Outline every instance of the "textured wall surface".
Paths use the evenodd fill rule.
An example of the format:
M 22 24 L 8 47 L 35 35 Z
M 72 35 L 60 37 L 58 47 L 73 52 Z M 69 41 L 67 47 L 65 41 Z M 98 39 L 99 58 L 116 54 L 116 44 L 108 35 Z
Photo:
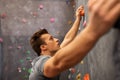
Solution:
M 71 27 L 71 25 L 74 20 L 74 10 L 81 5 L 84 5 L 85 9 L 85 18 L 83 19 L 87 20 L 88 16 L 87 7 L 87 1 L 89 0 L 75 0 L 75 4 L 73 0 L 0 0 L 0 16 L 1 14 L 0 23 L 0 39 L 3 39 L 3 41 L 0 41 L 0 79 L 3 80 L 28 80 L 28 77 L 30 72 L 31 62 L 36 56 L 35 52 L 31 49 L 29 42 L 30 37 L 34 32 L 40 28 L 47 28 L 50 33 L 54 36 L 58 38 L 62 41 L 65 34 Z M 83 60 L 80 64 L 79 64 L 68 71 L 63 72 L 63 74 L 61 74 L 61 80 L 75 80 L 77 75 L 80 73 L 81 75 L 81 80 L 82 80 L 84 75 L 87 73 L 90 75 L 90 80 L 119 80 L 120 72 L 119 74 L 120 68 L 120 64 L 119 66 L 120 60 L 120 55 L 119 57 L 120 47 L 120 36 L 119 38 L 120 31 L 117 29 L 113 29 L 109 32 L 99 40 L 95 46 Z M 83 27 L 82 23 L 80 27 Z
M 8 1 L 1 0 L 1 13 L 3 12 L 7 13 L 7 18 L 3 20 L 2 21 L 2 27 L 2 31 L 3 35 L 7 35 L 11 34 L 12 35 L 30 35 L 36 30 L 40 28 L 47 28 L 51 33 L 55 35 L 56 32 L 59 31 L 64 31 L 59 35 L 64 35 L 66 30 L 68 30 L 70 26 L 67 24 L 68 20 L 72 20 L 73 18 L 73 7 L 71 5 L 67 5 L 65 0 L 60 0 L 62 1 L 56 0 L 50 0 L 52 1 L 46 0 L 28 0 L 30 1 L 26 0 L 22 1 L 23 0 L 11 0 L 13 1 L 7 0 Z M 53 18 L 55 19 L 55 23 L 52 23 L 51 25 L 50 19 Z M 39 9 L 40 4 L 41 5 L 43 5 L 43 9 Z M 25 23 L 24 22 L 26 19 L 26 23 L 25 24 L 22 24 L 22 22 Z M 35 13 L 38 15 L 34 16 L 34 14 Z M 65 27 L 67 28 L 62 28 Z
M 114 59 L 115 71 L 116 71 L 115 80 L 120 80 L 120 38 L 119 33 L 120 35 L 120 29 L 119 31 L 116 43 L 115 44 L 113 56 L 114 57 L 113 61 Z
M 88 57 L 88 61 L 91 74 L 92 78 L 92 80 L 94 79 L 99 80 L 115 80 L 115 76 L 116 74 L 115 70 L 114 59 L 113 55 L 114 53 L 115 43 L 116 43 L 119 32 L 118 30 L 114 30 L 114 29 L 109 32 L 109 33 L 102 37 L 93 49 L 89 54 Z

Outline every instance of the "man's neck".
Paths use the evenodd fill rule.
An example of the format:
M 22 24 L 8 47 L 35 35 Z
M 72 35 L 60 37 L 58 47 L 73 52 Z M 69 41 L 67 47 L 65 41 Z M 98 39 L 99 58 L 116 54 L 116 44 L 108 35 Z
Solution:
M 57 52 L 55 51 L 50 51 L 52 52 L 47 51 L 43 51 L 42 50 L 41 55 L 45 55 L 54 56 L 54 54 Z
M 41 55 L 47 55 L 51 56 L 51 53 L 47 51 L 43 51 L 42 50 Z

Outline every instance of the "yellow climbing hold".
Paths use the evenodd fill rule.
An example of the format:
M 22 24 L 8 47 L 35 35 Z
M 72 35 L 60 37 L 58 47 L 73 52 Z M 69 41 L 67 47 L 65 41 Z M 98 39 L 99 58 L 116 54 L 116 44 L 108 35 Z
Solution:
M 81 74 L 80 73 L 76 76 L 76 80 L 81 80 Z

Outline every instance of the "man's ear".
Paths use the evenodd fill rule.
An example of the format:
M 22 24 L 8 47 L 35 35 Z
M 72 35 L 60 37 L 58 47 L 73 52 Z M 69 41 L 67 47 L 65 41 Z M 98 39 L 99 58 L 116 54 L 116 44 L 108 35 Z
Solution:
M 43 50 L 43 51 L 47 50 L 47 46 L 43 44 L 43 45 L 40 46 L 41 50 Z

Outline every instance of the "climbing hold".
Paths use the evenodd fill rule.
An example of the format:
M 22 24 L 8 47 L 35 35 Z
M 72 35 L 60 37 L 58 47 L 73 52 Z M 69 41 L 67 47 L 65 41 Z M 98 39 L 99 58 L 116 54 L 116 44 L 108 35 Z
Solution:
M 71 19 L 70 21 L 69 19 L 68 24 L 71 25 L 72 23 Z
M 68 70 L 72 73 L 75 73 L 76 72 L 75 68 L 71 68 Z
M 7 48 L 11 49 L 14 47 L 10 46 Z
M 86 19 L 83 23 L 83 27 L 86 27 Z
M 83 59 L 80 63 L 80 64 L 84 64 L 84 63 Z
M 70 73 L 71 72 L 71 68 L 69 68 Z
M 25 53 L 30 54 L 31 52 L 29 50 Z
M 80 73 L 76 76 L 76 80 L 81 80 L 81 74 Z
M 1 39 L 0 37 L 0 43 L 4 42 L 3 41 L 2 37 Z
M 27 69 L 24 67 L 21 69 L 25 71 Z
M 23 48 L 21 46 L 17 46 L 18 50 L 19 49 Z
M 26 60 L 31 60 L 31 58 L 29 57 L 27 57 Z
M 60 34 L 60 31 L 55 32 L 58 34 Z
M 75 5 L 71 6 L 74 8 L 75 8 Z
M 85 13 L 83 9 L 81 12 L 80 10 L 80 15 L 83 16 L 84 16 Z
M 6 13 L 2 13 L 1 16 L 2 20 L 3 19 L 7 16 Z
M 72 6 L 75 6 L 73 7 L 74 9 L 76 4 L 74 0 L 71 1 Z
M 68 0 L 66 0 L 66 4 L 70 4 L 70 1 Z
M 35 17 L 38 15 L 37 12 L 33 12 L 32 15 Z
M 18 72 L 22 72 L 21 68 L 20 67 L 16 68 L 18 69 Z
M 80 15 L 83 16 L 84 16 L 85 13 L 83 5 L 82 8 L 80 10 Z
M 51 23 L 55 22 L 55 20 L 56 19 L 52 18 L 50 20 Z
M 29 70 L 28 68 L 28 73 L 31 73 L 32 71 L 31 67 Z
M 71 79 L 71 75 L 69 73 L 68 78 L 69 79 Z
M 22 20 L 23 23 L 26 23 L 27 21 L 24 17 Z
M 74 73 L 76 72 L 75 68 L 72 68 L 71 72 Z
M 40 9 L 43 9 L 43 5 L 41 3 L 39 6 Z
M 28 60 L 31 62 L 32 62 L 32 60 Z
M 90 80 L 90 76 L 89 73 L 86 73 L 83 78 L 83 80 Z
M 21 59 L 20 62 L 23 63 L 25 61 Z
M 27 74 L 26 76 L 25 74 L 24 78 L 28 78 Z

